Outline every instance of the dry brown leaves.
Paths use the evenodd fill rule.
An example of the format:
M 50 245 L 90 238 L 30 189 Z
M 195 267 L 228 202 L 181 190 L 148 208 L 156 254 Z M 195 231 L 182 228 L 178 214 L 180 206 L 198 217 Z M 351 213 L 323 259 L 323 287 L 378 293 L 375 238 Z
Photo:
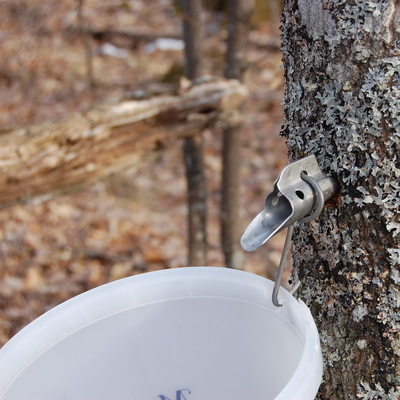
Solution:
M 172 142 L 149 153 L 137 168 L 124 171 L 81 192 L 52 199 L 35 200 L 0 211 L 0 346 L 21 328 L 48 309 L 82 292 L 113 280 L 148 271 L 186 266 L 186 224 L 185 183 L 180 142 Z M 0 3 L 1 38 L 0 45 L 0 125 L 5 129 L 50 121 L 74 110 L 89 107 L 92 102 L 118 97 L 149 87 L 160 87 L 160 80 L 173 64 L 182 61 L 182 52 L 156 50 L 150 54 L 143 43 L 134 48 L 127 48 L 127 58 L 107 56 L 101 50 L 103 42 L 90 39 L 96 88 L 92 90 L 87 84 L 85 56 L 81 38 L 66 28 L 77 24 L 76 1 L 70 0 L 5 0 Z M 246 83 L 251 93 L 247 106 L 243 130 L 243 164 L 240 171 L 243 183 L 241 196 L 243 227 L 260 211 L 279 170 L 286 164 L 286 150 L 279 133 L 281 121 L 282 75 L 280 53 L 249 45 Z M 100 29 L 109 28 L 154 34 L 177 35 L 180 23 L 170 1 L 141 0 L 100 2 L 93 0 L 85 0 L 84 17 L 88 26 Z M 209 223 L 209 265 L 224 266 L 219 241 L 220 161 L 221 131 L 214 129 L 205 132 L 205 160 L 208 183 Z M 255 253 L 247 255 L 245 269 L 251 272 L 272 277 L 274 272 L 266 266 L 277 264 L 283 237 L 279 237 Z M 208 35 L 206 46 L 206 72 L 222 75 L 225 31 L 221 27 Z M 257 40 L 276 38 L 278 32 L 267 25 L 257 30 Z

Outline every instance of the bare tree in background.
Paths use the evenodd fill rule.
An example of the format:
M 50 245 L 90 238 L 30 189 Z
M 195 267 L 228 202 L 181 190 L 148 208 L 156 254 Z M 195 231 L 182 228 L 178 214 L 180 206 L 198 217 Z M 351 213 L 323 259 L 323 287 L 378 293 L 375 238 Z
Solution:
M 201 133 L 195 137 L 185 139 L 184 148 L 184 159 L 186 170 L 188 193 L 188 263 L 192 266 L 206 265 L 206 254 L 207 250 L 206 235 L 206 219 L 207 215 L 206 198 L 206 185 L 204 173 L 203 156 L 203 141 Z M 183 17 L 183 26 L 185 46 L 185 65 L 184 72 L 187 79 L 193 80 L 201 76 L 201 46 L 202 28 L 201 17 L 202 11 L 201 0 L 181 0 L 181 6 Z
M 89 87 L 93 88 L 95 86 L 93 72 L 93 66 L 91 49 L 89 41 L 89 37 L 88 33 L 85 29 L 85 25 L 83 16 L 83 12 L 84 0 L 78 0 L 77 14 L 78 24 L 78 30 L 84 47 L 85 53 L 86 62 L 87 70 L 87 79 Z
M 239 215 L 240 158 L 241 138 L 241 126 L 233 126 L 225 129 L 223 135 L 223 151 L 222 156 L 223 162 L 222 185 L 221 216 L 221 241 L 227 267 L 232 268 L 241 269 L 243 264 L 244 255 L 239 240 L 242 229 L 241 221 Z M 254 8 L 254 4 L 253 0 L 230 0 L 229 5 L 228 36 L 225 73 L 225 77 L 229 79 L 236 79 L 242 81 L 245 67 L 245 56 L 246 46 L 250 24 L 250 19 Z

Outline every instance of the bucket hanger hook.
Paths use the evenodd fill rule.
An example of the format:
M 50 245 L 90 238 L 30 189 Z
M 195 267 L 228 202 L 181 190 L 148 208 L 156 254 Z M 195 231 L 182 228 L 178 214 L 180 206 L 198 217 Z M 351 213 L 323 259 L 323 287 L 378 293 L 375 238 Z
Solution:
M 284 269 L 292 238 L 293 234 L 294 226 L 290 225 L 287 229 L 286 237 L 278 269 L 276 277 L 272 294 L 272 303 L 277 307 L 281 307 L 282 305 L 278 300 L 278 295 Z
M 276 307 L 280 307 L 283 305 L 279 302 L 278 297 L 279 289 L 281 285 L 282 277 L 288 253 L 290 248 L 291 242 L 293 235 L 294 226 L 290 225 L 287 229 L 287 232 L 283 249 L 276 277 L 272 294 L 272 302 Z M 316 208 L 310 215 L 303 218 L 298 222 L 302 223 L 306 223 L 312 220 L 317 218 L 322 211 L 324 204 L 324 196 L 322 191 L 319 185 L 313 178 L 302 172 L 300 177 L 309 184 L 313 189 L 315 193 L 316 197 Z M 289 293 L 294 294 L 297 290 L 301 283 L 299 280 L 298 282 L 294 283 L 292 289 Z

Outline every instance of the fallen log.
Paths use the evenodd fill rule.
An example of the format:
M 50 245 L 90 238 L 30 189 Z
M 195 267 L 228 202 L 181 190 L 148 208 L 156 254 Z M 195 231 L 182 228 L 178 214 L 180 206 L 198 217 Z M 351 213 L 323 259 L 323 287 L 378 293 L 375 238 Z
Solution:
M 65 193 L 77 186 L 85 185 L 138 162 L 144 153 L 156 147 L 161 142 L 168 140 L 194 136 L 209 126 L 219 121 L 227 126 L 238 122 L 236 110 L 244 100 L 247 94 L 245 87 L 235 80 L 218 80 L 192 86 L 183 93 L 176 95 L 164 95 L 145 100 L 102 104 L 85 111 L 71 114 L 58 121 L 0 134 L 0 206 L 4 207 L 14 203 L 29 200 L 34 197 L 52 193 Z

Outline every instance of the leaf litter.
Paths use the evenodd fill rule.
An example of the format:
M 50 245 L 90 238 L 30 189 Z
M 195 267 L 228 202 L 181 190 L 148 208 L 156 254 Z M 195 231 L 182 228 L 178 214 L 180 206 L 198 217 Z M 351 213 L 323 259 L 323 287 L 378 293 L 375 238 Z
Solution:
M 78 192 L 53 198 L 32 199 L 0 211 L 0 346 L 35 318 L 65 300 L 110 281 L 145 272 L 185 266 L 187 257 L 186 240 L 186 191 L 181 142 L 175 141 L 155 149 L 133 167 L 87 187 Z M 72 0 L 49 1 L 26 0 L 0 1 L 1 38 L 0 45 L 0 122 L 2 131 L 54 120 L 69 112 L 85 109 L 94 102 L 122 98 L 138 91 L 166 89 L 162 78 L 175 63 L 182 63 L 182 51 L 154 49 L 151 53 L 145 49 L 148 43 L 127 39 L 109 44 L 123 51 L 114 56 L 100 50 L 107 42 L 90 37 L 95 88 L 91 88 L 87 81 L 84 47 L 80 38 L 72 28 L 77 24 L 76 2 Z M 279 133 L 282 120 L 282 76 L 280 52 L 254 44 L 248 47 L 249 68 L 244 78 L 251 94 L 246 105 L 242 137 L 241 196 L 243 227 L 262 209 L 266 195 L 272 190 L 273 182 L 287 161 L 285 144 Z M 88 0 L 84 4 L 84 19 L 87 26 L 97 30 L 115 30 L 158 36 L 161 31 L 165 37 L 179 36 L 180 21 L 170 1 L 117 1 L 99 2 Z M 206 172 L 208 191 L 208 265 L 223 267 L 223 256 L 219 242 L 220 188 L 222 132 L 218 127 L 204 131 Z M 273 279 L 284 237 L 280 235 L 255 253 L 246 254 L 245 270 Z M 222 24 L 215 32 L 215 22 L 209 14 L 208 21 L 213 23 L 213 33 L 207 36 L 205 61 L 207 73 L 222 76 L 225 31 Z M 276 41 L 279 34 L 275 25 L 261 24 L 252 34 L 260 43 Z

